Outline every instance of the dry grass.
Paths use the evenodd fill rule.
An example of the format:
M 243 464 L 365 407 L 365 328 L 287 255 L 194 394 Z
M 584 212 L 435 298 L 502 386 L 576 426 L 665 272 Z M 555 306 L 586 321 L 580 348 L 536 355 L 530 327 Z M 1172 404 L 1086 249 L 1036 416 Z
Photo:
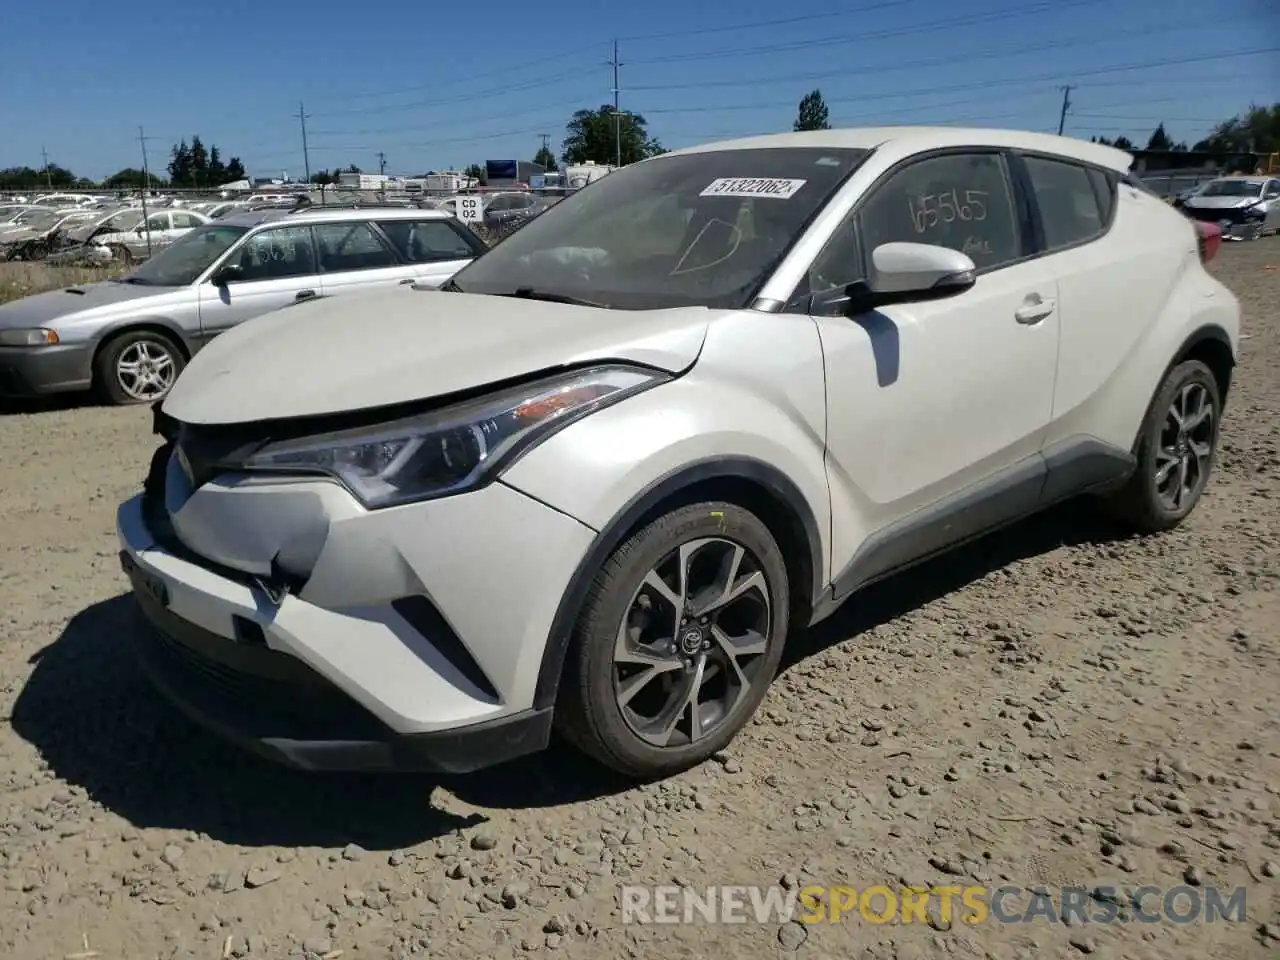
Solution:
M 53 266 L 37 262 L 0 262 L 0 304 L 35 294 L 74 285 L 95 282 L 120 274 L 124 270 L 117 266 L 99 268 L 78 266 Z

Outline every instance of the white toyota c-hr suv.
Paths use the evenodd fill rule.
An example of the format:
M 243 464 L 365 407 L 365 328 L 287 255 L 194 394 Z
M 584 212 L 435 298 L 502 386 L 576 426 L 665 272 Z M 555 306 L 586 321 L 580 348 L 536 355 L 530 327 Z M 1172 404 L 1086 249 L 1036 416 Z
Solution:
M 142 664 L 157 686 L 199 722 L 258 751 L 304 768 L 473 770 L 545 747 L 554 726 L 601 762 L 640 779 L 695 765 L 728 743 L 760 704 L 788 641 L 872 581 L 1070 496 L 1094 492 L 1143 532 L 1174 527 L 1195 507 L 1208 479 L 1239 340 L 1238 301 L 1206 272 L 1195 226 L 1129 177 L 1130 155 L 1108 147 L 1035 133 L 907 127 L 783 134 L 676 151 L 619 170 L 564 200 L 465 268 L 441 291 L 406 288 L 285 308 L 225 333 L 194 358 L 155 415 L 163 437 L 143 493 L 119 507 L 120 556 L 146 620 L 135 635 Z

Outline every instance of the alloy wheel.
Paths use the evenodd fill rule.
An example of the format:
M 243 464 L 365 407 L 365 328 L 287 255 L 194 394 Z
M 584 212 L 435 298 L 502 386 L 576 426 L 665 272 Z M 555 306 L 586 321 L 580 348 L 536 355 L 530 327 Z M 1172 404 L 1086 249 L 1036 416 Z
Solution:
M 176 377 L 177 367 L 171 348 L 162 343 L 152 340 L 138 340 L 127 345 L 121 352 L 116 363 L 116 377 L 121 390 L 131 398 L 140 401 L 154 400 L 166 394 L 172 386 Z
M 773 629 L 769 584 L 759 560 L 741 544 L 719 537 L 692 540 L 671 551 L 647 573 L 632 598 L 616 637 L 613 661 L 614 693 L 624 720 L 634 734 L 655 747 L 677 747 L 697 742 L 719 728 L 754 687 Z
M 1181 512 L 1194 502 L 1207 480 L 1212 460 L 1216 426 L 1216 415 L 1212 398 L 1204 383 L 1192 382 L 1184 385 L 1173 398 L 1163 422 L 1155 462 L 1154 480 L 1157 493 L 1163 505 L 1172 512 Z

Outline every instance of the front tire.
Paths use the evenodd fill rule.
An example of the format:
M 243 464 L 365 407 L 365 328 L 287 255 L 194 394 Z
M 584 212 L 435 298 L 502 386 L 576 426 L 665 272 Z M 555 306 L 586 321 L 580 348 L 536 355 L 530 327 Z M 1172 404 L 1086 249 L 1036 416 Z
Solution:
M 703 502 L 678 509 L 648 524 L 616 549 L 593 582 L 573 636 L 556 713 L 560 733 L 589 755 L 628 777 L 643 780 L 660 778 L 694 766 L 726 746 L 756 711 L 776 673 L 785 643 L 790 614 L 786 563 L 775 540 L 761 519 L 738 505 L 722 502 Z
M 95 384 L 103 399 L 114 405 L 128 405 L 154 402 L 166 396 L 186 363 L 183 353 L 168 336 L 148 330 L 137 330 L 124 333 L 105 344 L 96 357 L 94 366 Z
M 1196 506 L 1208 482 L 1216 456 L 1222 405 L 1217 379 L 1203 361 L 1188 360 L 1173 368 L 1167 375 L 1148 410 L 1137 447 L 1137 464 L 1133 476 L 1112 501 L 1113 513 L 1142 532 L 1151 533 L 1172 529 L 1182 522 Z

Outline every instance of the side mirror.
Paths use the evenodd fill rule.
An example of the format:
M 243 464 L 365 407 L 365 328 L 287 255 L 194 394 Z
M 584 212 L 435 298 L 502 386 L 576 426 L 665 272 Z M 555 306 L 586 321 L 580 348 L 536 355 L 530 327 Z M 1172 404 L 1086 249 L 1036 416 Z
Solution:
M 976 266 L 970 257 L 958 251 L 937 245 L 905 242 L 894 242 L 877 246 L 872 253 L 872 269 L 868 284 L 875 298 L 896 298 L 881 302 L 900 302 L 908 300 L 933 299 L 954 295 L 969 289 L 976 283 Z
M 233 282 L 243 279 L 243 268 L 238 264 L 226 264 L 221 267 L 215 272 L 211 278 L 211 282 L 216 286 L 221 287 Z
M 886 305 L 940 299 L 956 295 L 973 287 L 976 282 L 976 266 L 970 257 L 958 251 L 937 245 L 906 242 L 890 242 L 877 247 L 872 251 L 870 275 L 866 280 L 814 296 L 809 312 L 818 315 L 858 315 Z

